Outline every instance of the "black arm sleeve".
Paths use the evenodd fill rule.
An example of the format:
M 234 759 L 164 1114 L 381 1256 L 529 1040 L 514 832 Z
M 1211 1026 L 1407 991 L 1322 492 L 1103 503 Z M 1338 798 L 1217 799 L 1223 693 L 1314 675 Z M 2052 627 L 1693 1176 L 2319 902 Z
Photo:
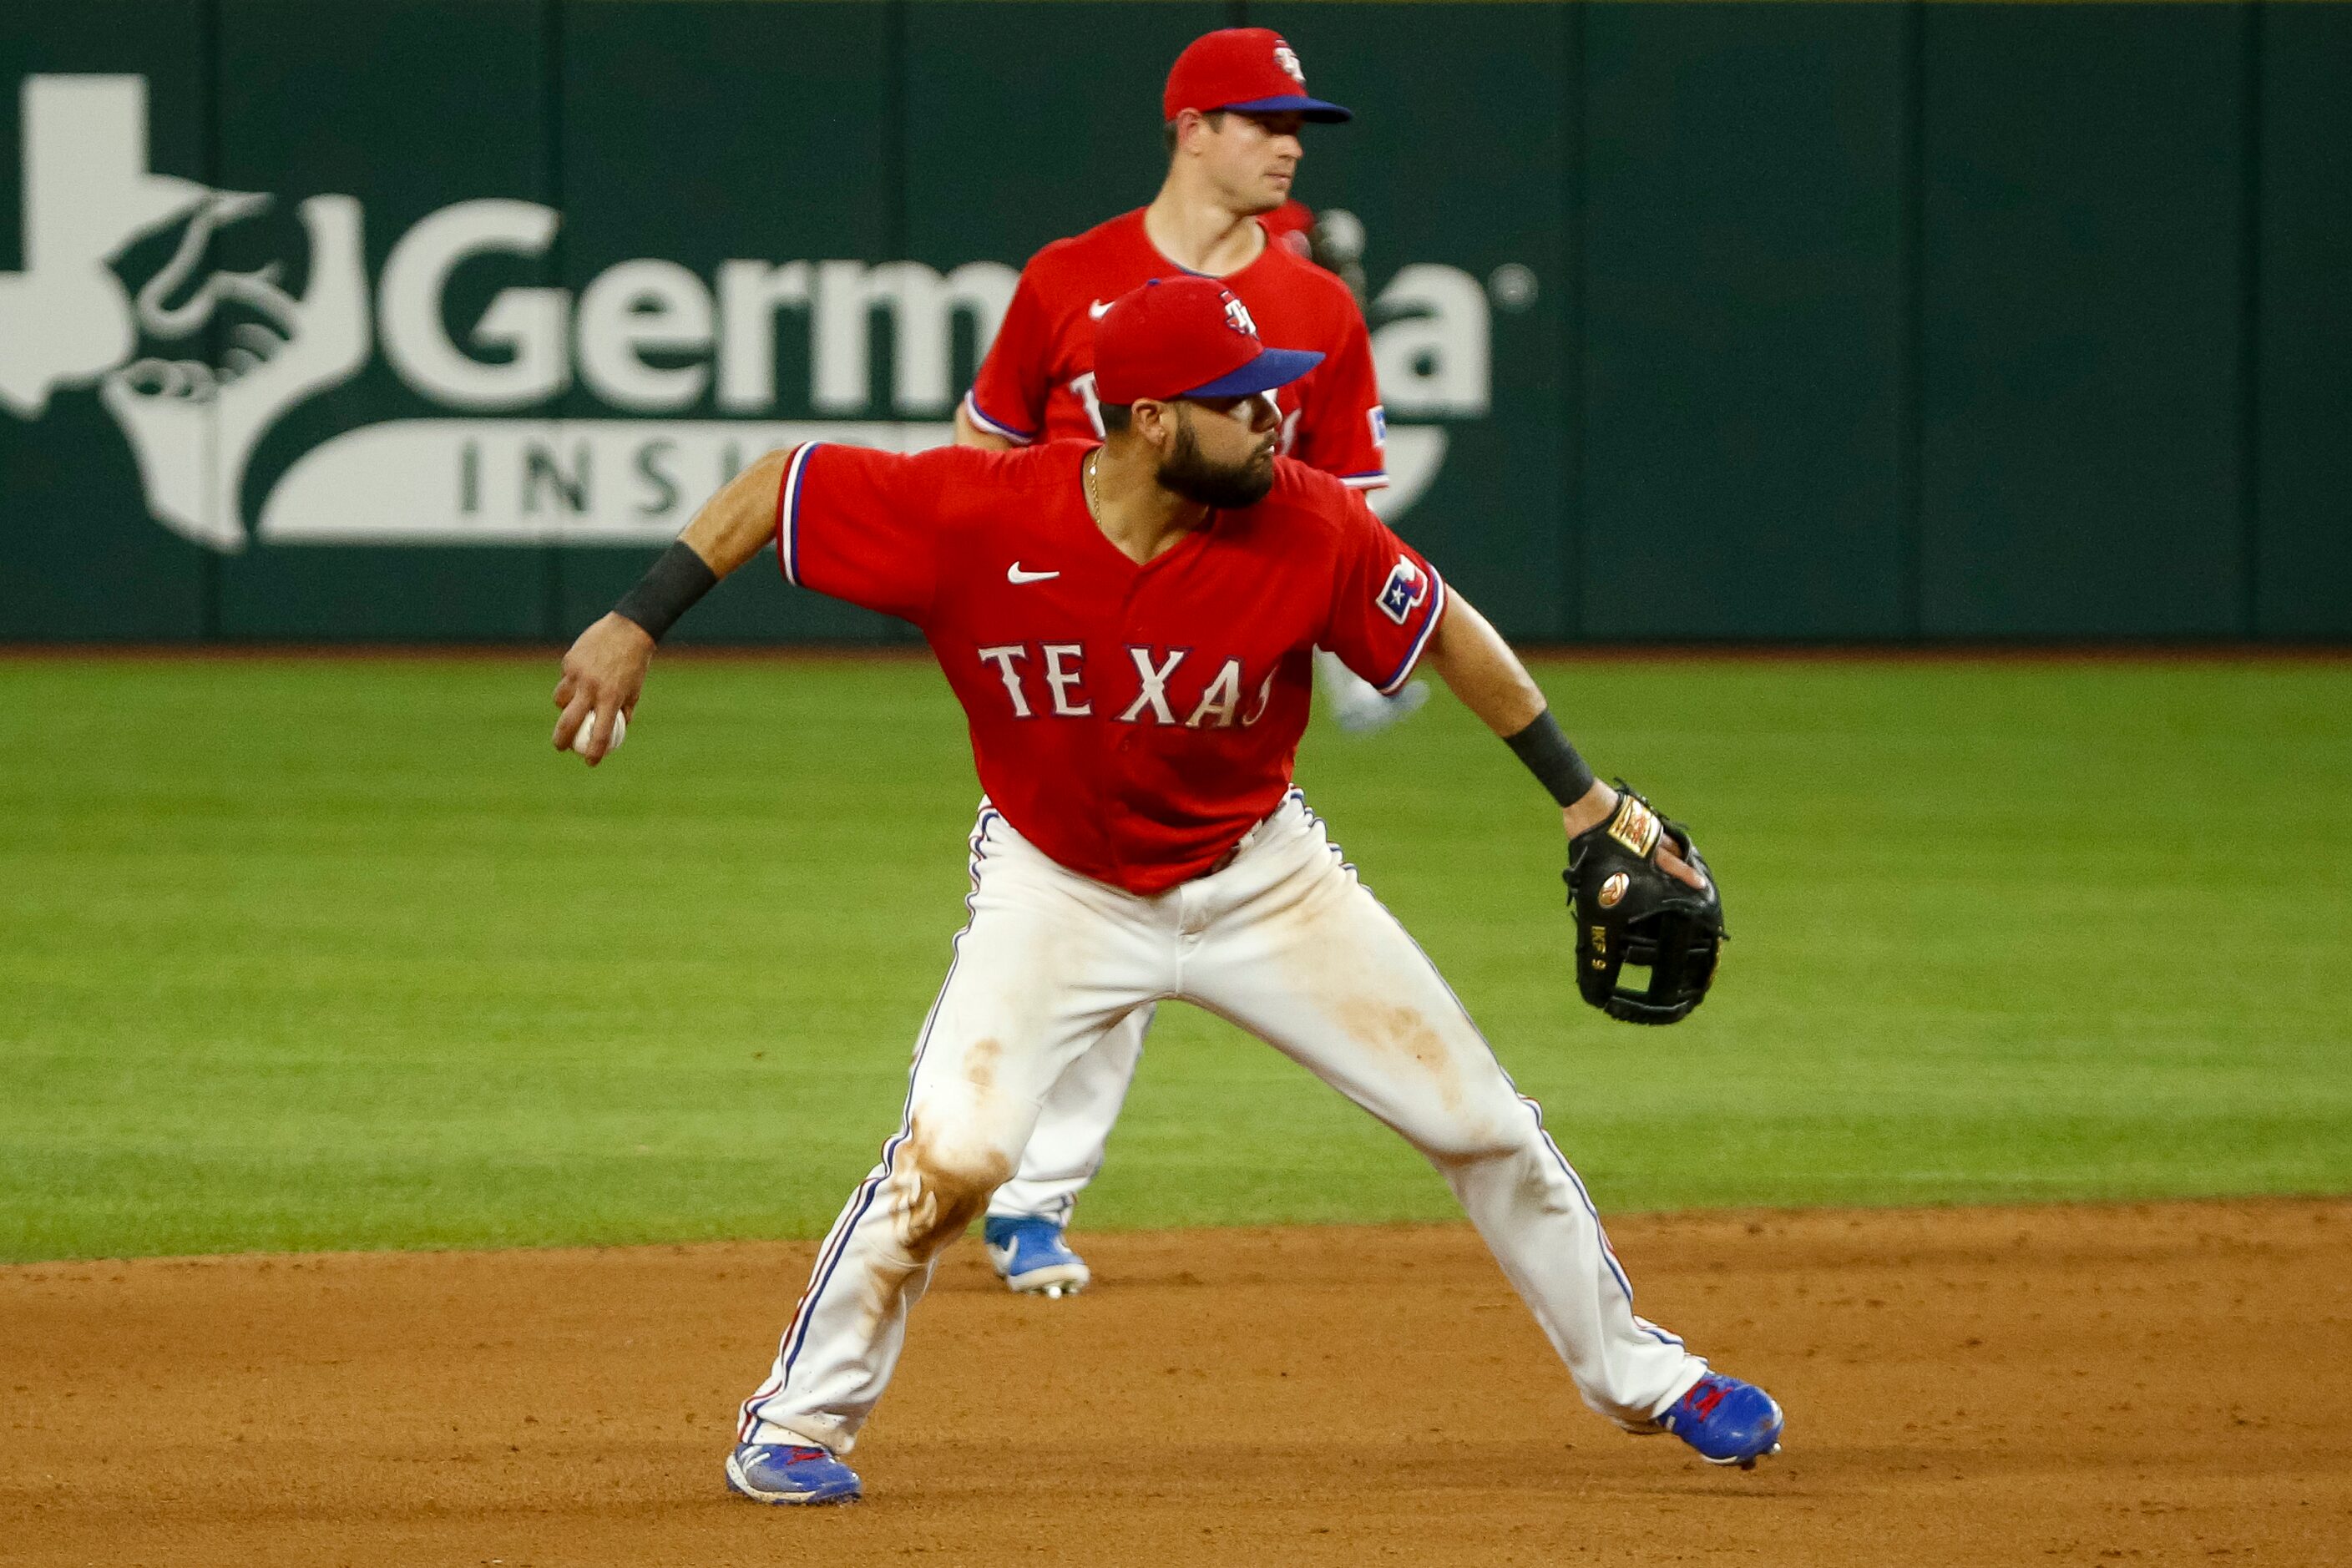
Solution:
M 640 626 L 657 643 L 689 607 L 719 583 L 715 571 L 683 540 L 675 542 L 616 605 L 614 612 Z
M 1518 732 L 1506 738 L 1506 742 L 1564 808 L 1576 803 L 1589 792 L 1596 781 L 1594 773 L 1574 748 L 1547 709 Z

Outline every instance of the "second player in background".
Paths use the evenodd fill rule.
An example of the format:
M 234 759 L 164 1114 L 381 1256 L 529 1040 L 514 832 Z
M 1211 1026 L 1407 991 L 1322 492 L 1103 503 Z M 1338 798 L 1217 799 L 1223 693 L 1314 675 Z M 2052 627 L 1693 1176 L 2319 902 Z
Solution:
M 1305 257 L 1295 237 L 1307 215 L 1292 195 L 1305 122 L 1345 122 L 1351 111 L 1309 95 L 1299 57 L 1274 31 L 1236 27 L 1206 34 L 1185 49 L 1170 72 L 1161 103 L 1171 162 L 1153 203 L 1044 247 L 1026 266 L 1000 329 L 955 419 L 961 444 L 999 447 L 1063 437 L 1102 438 L 1094 377 L 1094 325 L 1111 300 L 1151 279 L 1201 273 L 1222 280 L 1271 344 L 1323 354 L 1320 366 L 1280 393 L 1280 451 L 1367 491 L 1385 485 L 1384 426 L 1366 322 L 1350 287 Z M 1014 1291 L 1055 1295 L 1083 1289 L 1091 1275 L 1064 1237 L 1076 1196 L 1095 1175 L 1138 1065 L 1154 1009 L 1147 1005 L 1127 1018 L 1063 1074 L 1050 1091 L 1015 1176 L 997 1190 L 984 1224 L 991 1261 Z M 1327 655 L 1318 656 L 1326 699 L 1345 728 L 1373 729 L 1412 711 L 1428 695 L 1421 682 L 1385 698 Z

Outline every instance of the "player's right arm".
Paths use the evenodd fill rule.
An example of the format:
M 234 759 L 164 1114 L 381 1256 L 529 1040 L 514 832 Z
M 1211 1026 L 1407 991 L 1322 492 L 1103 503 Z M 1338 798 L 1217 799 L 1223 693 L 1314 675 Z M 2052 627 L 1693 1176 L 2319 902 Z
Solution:
M 954 439 L 958 445 L 985 450 L 1009 450 L 1014 444 L 1010 439 L 997 433 L 979 428 L 974 423 L 966 405 L 960 403 L 954 412 Z
M 762 457 L 719 490 L 621 603 L 584 631 L 566 654 L 553 700 L 562 711 L 551 738 L 558 751 L 569 748 L 583 724 L 595 716 L 583 758 L 593 766 L 610 752 L 614 713 L 633 717 L 656 642 L 687 609 L 719 582 L 772 542 L 788 582 L 887 614 L 919 619 L 932 596 L 934 505 L 928 500 L 943 480 L 937 468 L 956 460 L 947 450 L 910 457 L 828 443 L 813 443 Z M 928 486 L 909 479 L 919 468 L 929 476 Z
M 777 451 L 760 458 L 711 497 L 631 597 L 646 593 L 695 597 L 756 555 L 775 532 L 777 498 L 790 452 Z M 558 752 L 569 749 L 583 722 L 595 717 L 584 759 L 593 767 L 609 751 L 614 712 L 633 716 L 656 642 L 656 635 L 624 611 L 632 606 L 626 598 L 582 633 L 564 657 L 553 700 L 562 710 L 551 738 Z
M 976 373 L 972 387 L 954 411 L 957 444 L 985 449 L 1001 450 L 1034 442 L 1044 429 L 1053 371 L 1054 336 L 1035 276 L 1037 259 L 1024 270 L 994 338 Z

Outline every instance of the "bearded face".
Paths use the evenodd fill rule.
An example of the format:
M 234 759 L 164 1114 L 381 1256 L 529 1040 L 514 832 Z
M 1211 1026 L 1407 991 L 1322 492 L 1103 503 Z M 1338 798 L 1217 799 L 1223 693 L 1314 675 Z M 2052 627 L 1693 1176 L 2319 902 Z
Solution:
M 1243 458 L 1220 461 L 1204 451 L 1196 431 L 1192 407 L 1177 405 L 1175 440 L 1158 470 L 1159 483 L 1170 491 L 1201 504 L 1226 510 L 1247 507 L 1264 499 L 1273 487 L 1276 438 L 1271 432 L 1254 441 Z

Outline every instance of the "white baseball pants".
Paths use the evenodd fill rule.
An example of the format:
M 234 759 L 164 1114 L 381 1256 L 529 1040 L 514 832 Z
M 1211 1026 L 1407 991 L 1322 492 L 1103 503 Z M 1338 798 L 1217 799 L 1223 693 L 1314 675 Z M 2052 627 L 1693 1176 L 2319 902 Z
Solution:
M 986 1211 L 991 1217 L 1045 1217 L 1066 1226 L 1077 1196 L 1102 1168 L 1108 1141 L 1138 1068 L 1154 1009 L 1146 1005 L 1111 1026 L 1097 1045 L 1071 1064 L 1045 1096 L 1032 1137 L 1011 1178 L 997 1190 Z M 1315 658 L 1320 698 L 1344 728 L 1360 730 L 1393 721 L 1381 710 L 1401 704 L 1405 714 L 1419 705 L 1405 693 L 1386 698 L 1327 650 L 1318 649 Z
M 767 1379 L 741 1408 L 742 1441 L 814 1444 L 845 1454 L 887 1384 L 938 1254 L 980 1215 L 1022 1157 L 1048 1089 L 1116 1024 L 1164 997 L 1193 1002 L 1264 1038 L 1401 1133 L 1440 1171 L 1567 1366 L 1587 1405 L 1619 1423 L 1640 1429 L 1697 1381 L 1706 1364 L 1633 1310 L 1632 1292 L 1583 1187 L 1426 956 L 1343 861 L 1295 790 L 1218 870 L 1152 898 L 1139 897 L 1062 868 L 985 806 L 972 837 L 971 919 L 917 1047 L 904 1120 L 827 1236 Z
M 1139 1067 L 1156 1004 L 1146 1004 L 1112 1025 L 1091 1048 L 1083 1053 L 1051 1084 L 1042 1100 L 1029 1142 L 1018 1161 L 1014 1175 L 999 1187 L 987 1207 L 988 1215 L 1012 1217 L 1042 1216 L 1067 1226 L 1077 1196 L 1101 1169 L 1109 1136 Z

